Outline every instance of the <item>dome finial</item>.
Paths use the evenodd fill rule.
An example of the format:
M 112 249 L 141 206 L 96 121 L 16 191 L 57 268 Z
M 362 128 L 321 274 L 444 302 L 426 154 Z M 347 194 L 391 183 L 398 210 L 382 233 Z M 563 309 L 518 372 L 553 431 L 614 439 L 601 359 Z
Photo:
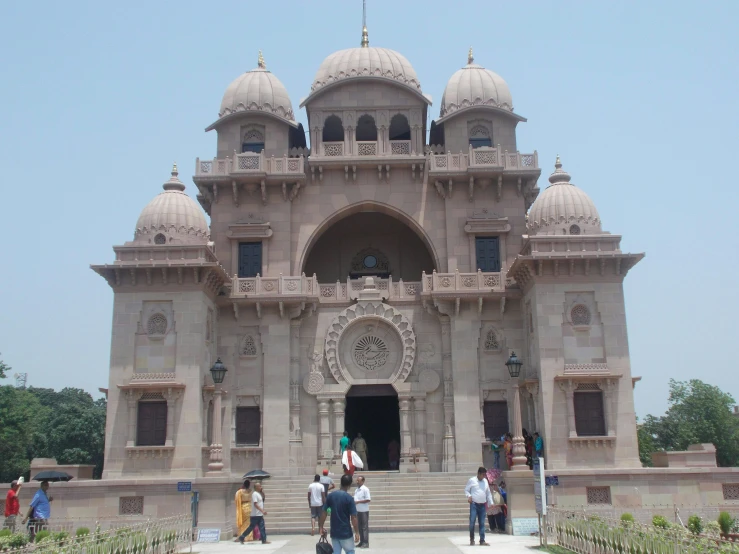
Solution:
M 261 69 L 266 69 L 266 65 L 261 49 L 260 49 L 258 53 L 258 67 Z
M 549 180 L 551 184 L 569 184 L 571 177 L 567 172 L 562 169 L 562 165 L 561 160 L 559 155 L 557 155 L 555 165 L 555 171 L 550 175 Z
M 473 47 L 470 47 L 468 53 L 468 65 L 470 65 L 474 63 Z
M 163 188 L 166 191 L 174 190 L 179 191 L 184 191 L 186 187 L 178 178 L 178 170 L 176 162 L 173 165 L 170 179 L 164 183 Z
M 368 32 L 366 24 L 366 0 L 363 0 L 363 26 L 362 33 L 361 48 L 368 48 L 369 46 Z

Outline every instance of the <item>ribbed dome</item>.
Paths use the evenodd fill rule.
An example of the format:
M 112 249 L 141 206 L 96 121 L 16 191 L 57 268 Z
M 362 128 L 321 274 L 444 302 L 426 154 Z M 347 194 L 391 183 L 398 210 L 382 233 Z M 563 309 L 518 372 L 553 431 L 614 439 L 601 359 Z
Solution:
M 137 221 L 134 239 L 134 243 L 169 244 L 205 244 L 209 236 L 209 227 L 204 215 L 197 203 L 184 192 L 185 186 L 178 178 L 178 172 L 175 164 L 173 168 L 170 180 L 163 185 L 164 191 L 155 197 L 142 211 Z
M 594 204 L 586 193 L 569 182 L 571 178 L 569 174 L 563 170 L 559 157 L 556 158 L 555 171 L 549 178 L 551 184 L 536 200 L 531 207 L 527 220 L 527 228 L 530 235 L 595 234 L 602 234 L 600 217 Z
M 474 63 L 474 59 L 470 50 L 467 65 L 456 72 L 450 79 L 445 89 L 441 104 L 440 118 L 461 109 L 476 106 L 492 106 L 501 108 L 513 112 L 512 98 L 507 83 L 497 74 Z
M 291 102 L 286 89 L 279 79 L 267 70 L 260 51 L 258 67 L 241 75 L 228 86 L 224 95 L 219 112 L 219 118 L 234 113 L 244 111 L 253 111 L 267 112 L 294 123 L 294 116 Z
M 331 54 L 323 61 L 318 70 L 311 88 L 311 93 L 322 87 L 342 79 L 371 76 L 391 79 L 407 86 L 417 92 L 421 92 L 421 86 L 417 76 L 410 62 L 402 55 L 390 49 L 373 47 L 359 47 L 342 50 Z

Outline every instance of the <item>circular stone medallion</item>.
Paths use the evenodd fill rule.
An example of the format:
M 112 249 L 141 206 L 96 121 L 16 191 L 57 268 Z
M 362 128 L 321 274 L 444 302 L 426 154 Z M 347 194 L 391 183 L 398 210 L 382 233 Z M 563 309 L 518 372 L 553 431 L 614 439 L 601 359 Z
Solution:
M 303 382 L 303 386 L 305 391 L 309 394 L 314 395 L 318 393 L 323 389 L 325 380 L 322 374 L 316 372 L 312 372 L 304 377 Z
M 353 354 L 354 360 L 359 366 L 368 371 L 372 371 L 384 366 L 388 358 L 389 352 L 387 346 L 383 340 L 373 335 L 364 335 L 354 344 Z

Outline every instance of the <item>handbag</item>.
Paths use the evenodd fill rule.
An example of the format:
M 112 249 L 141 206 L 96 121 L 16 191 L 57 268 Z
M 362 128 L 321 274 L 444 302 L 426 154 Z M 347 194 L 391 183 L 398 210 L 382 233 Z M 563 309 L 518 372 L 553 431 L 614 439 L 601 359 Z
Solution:
M 259 527 L 254 527 L 253 531 L 252 532 L 252 536 L 254 540 L 261 540 L 261 535 L 259 529 Z
M 332 545 L 328 541 L 326 535 L 322 535 L 316 545 L 316 554 L 333 554 L 334 550 Z

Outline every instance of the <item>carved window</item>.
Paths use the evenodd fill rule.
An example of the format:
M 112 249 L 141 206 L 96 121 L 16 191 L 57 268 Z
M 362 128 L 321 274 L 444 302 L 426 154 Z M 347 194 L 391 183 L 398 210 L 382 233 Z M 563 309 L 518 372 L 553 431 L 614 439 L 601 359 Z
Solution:
M 144 501 L 144 496 L 131 496 L 127 497 L 119 497 L 119 515 L 143 515 Z
M 254 339 L 252 335 L 248 335 L 243 338 L 241 346 L 240 355 L 249 357 L 250 356 L 257 356 L 257 351 L 256 344 Z
M 591 324 L 591 315 L 590 311 L 586 305 L 582 304 L 577 304 L 571 309 L 570 314 L 570 318 L 573 325 L 578 326 L 587 326 Z
M 372 116 L 365 114 L 360 117 L 357 122 L 356 133 L 356 141 L 366 141 L 377 142 L 377 129 L 374 118 Z
M 242 142 L 242 153 L 247 152 L 261 153 L 264 149 L 265 145 L 265 139 L 263 134 L 259 131 L 255 129 L 250 129 L 245 132 Z
M 260 430 L 261 424 L 259 407 L 238 407 L 236 411 L 236 445 L 253 446 L 259 445 L 260 441 Z
M 164 446 L 166 439 L 167 413 L 167 401 L 152 401 L 150 402 L 139 402 L 138 406 L 137 423 L 137 438 L 136 442 L 137 446 Z
M 469 142 L 472 148 L 487 147 L 492 147 L 492 138 L 488 129 L 488 128 L 483 125 L 475 125 L 470 131 L 469 138 Z
M 366 248 L 359 252 L 352 258 L 351 267 L 351 275 L 354 277 L 371 275 L 383 278 L 387 278 L 390 272 L 389 261 L 386 255 L 377 249 L 371 248 Z
M 330 115 L 325 121 L 322 134 L 322 142 L 344 142 L 344 128 L 341 119 L 335 115 Z
M 722 486 L 723 492 L 723 496 L 724 500 L 739 500 L 739 483 L 735 483 L 731 484 L 723 484 Z
M 611 491 L 609 485 L 604 487 L 586 487 L 587 505 L 611 505 Z
M 154 313 L 149 319 L 147 323 L 147 334 L 156 336 L 157 335 L 162 335 L 166 334 L 167 328 L 167 319 L 165 315 L 161 313 Z
M 509 431 L 508 418 L 508 409 L 506 401 L 486 401 L 483 405 L 483 414 L 485 433 L 485 437 L 493 441 L 498 440 Z
M 495 329 L 490 328 L 487 332 L 485 337 L 484 348 L 485 352 L 498 352 L 501 348 L 500 341 Z
M 580 227 L 578 225 L 574 224 L 570 226 L 569 230 L 569 234 L 572 235 L 580 235 L 581 231 Z
M 166 238 L 164 234 L 160 233 L 158 233 L 154 238 L 154 243 L 157 245 L 162 245 L 166 244 Z
M 604 401 L 602 390 L 583 390 L 578 388 L 574 393 L 574 401 L 575 423 L 577 436 L 583 437 L 590 436 L 606 436 L 605 424 Z

